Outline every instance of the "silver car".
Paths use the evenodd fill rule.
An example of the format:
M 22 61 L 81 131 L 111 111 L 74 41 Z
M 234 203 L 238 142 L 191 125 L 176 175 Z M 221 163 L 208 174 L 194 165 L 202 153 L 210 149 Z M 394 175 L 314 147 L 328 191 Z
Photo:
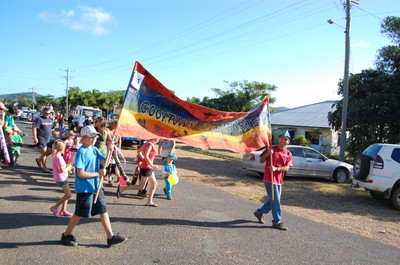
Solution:
M 338 183 L 346 183 L 353 175 L 353 166 L 347 163 L 336 160 L 330 159 L 325 156 L 314 149 L 309 147 L 292 145 L 286 146 L 293 156 L 292 160 L 293 165 L 286 174 L 286 176 L 309 177 L 332 179 Z M 261 176 L 264 173 L 265 163 L 261 164 L 260 162 L 260 154 L 264 151 L 265 147 L 262 148 L 244 155 L 242 159 L 241 166 L 244 169 L 260 173 Z

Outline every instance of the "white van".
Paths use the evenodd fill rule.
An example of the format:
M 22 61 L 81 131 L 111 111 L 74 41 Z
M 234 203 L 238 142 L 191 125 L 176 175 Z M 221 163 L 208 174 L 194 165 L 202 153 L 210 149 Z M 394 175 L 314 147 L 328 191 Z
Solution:
M 74 117 L 73 122 L 77 128 L 79 121 L 83 121 L 85 118 L 85 116 L 89 116 L 92 119 L 93 116 L 95 115 L 99 117 L 103 116 L 102 115 L 102 111 L 99 108 L 95 107 L 83 106 L 79 105 L 75 107 L 74 113 Z

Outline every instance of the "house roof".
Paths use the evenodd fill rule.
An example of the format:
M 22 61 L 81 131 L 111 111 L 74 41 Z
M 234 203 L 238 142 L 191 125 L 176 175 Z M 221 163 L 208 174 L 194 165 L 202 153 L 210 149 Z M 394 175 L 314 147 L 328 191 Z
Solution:
M 270 114 L 271 125 L 290 126 L 304 127 L 325 128 L 331 128 L 328 121 L 328 113 L 337 109 L 331 106 L 337 101 L 330 100 L 294 108 L 285 110 Z

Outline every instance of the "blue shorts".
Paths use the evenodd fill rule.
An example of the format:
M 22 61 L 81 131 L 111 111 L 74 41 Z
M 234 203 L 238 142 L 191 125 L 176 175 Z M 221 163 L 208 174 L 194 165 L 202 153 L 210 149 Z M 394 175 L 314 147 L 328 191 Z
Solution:
M 144 177 L 148 177 L 152 175 L 153 171 L 153 169 L 149 168 L 140 168 L 140 176 Z
M 68 180 L 60 182 L 56 182 L 56 184 L 58 187 L 62 187 L 66 185 L 68 185 Z
M 77 216 L 89 218 L 89 217 L 94 216 L 98 214 L 102 214 L 107 213 L 107 209 L 105 197 L 103 191 L 100 191 L 99 194 L 96 204 L 94 204 L 94 200 L 95 194 L 91 193 L 77 193 L 76 196 L 76 200 L 75 213 L 73 213 Z
M 46 139 L 38 138 L 38 147 L 40 148 L 44 148 L 46 147 L 51 149 L 54 142 L 54 140 L 49 140 L 51 141 L 47 142 L 44 140 Z
M 108 174 L 116 174 L 116 164 L 111 164 L 107 167 L 108 171 Z

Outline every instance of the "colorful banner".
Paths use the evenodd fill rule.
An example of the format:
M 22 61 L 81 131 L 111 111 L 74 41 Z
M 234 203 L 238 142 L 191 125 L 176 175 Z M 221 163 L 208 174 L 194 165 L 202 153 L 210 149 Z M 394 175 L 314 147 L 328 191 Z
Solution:
M 246 153 L 264 146 L 270 142 L 271 132 L 269 118 L 268 98 L 265 98 L 259 106 L 250 112 L 224 112 L 208 108 L 179 99 L 144 68 L 140 63 L 136 62 L 125 96 L 123 107 L 119 117 L 117 133 L 124 136 L 135 137 L 141 139 L 168 138 L 204 149 L 218 149 L 229 150 L 239 153 Z

